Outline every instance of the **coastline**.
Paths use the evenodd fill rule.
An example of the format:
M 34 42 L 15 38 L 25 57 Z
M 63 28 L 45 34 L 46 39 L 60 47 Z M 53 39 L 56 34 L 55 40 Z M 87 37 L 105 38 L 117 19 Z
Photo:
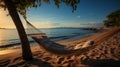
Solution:
M 87 34 L 82 36 L 78 36 L 67 39 L 55 41 L 53 41 L 62 45 L 69 46 L 74 46 L 81 43 L 85 42 L 89 39 L 91 39 L 89 38 L 99 34 L 100 32 L 96 33 Z M 13 53 L 17 51 L 15 50 L 20 51 L 21 49 L 21 45 L 17 45 L 12 47 L 6 48 L 1 48 L 0 52 L 0 56 L 3 55 L 8 54 L 6 53 L 10 54 L 8 53 Z M 36 47 L 39 47 L 37 43 L 33 43 L 30 45 L 32 50 Z M 4 52 L 4 53 L 3 54 L 3 52 Z
M 67 40 L 75 38 L 80 36 L 84 36 L 86 34 L 93 33 L 97 33 L 95 31 L 87 30 L 82 30 L 78 28 L 76 29 L 77 28 L 73 29 L 74 28 L 70 29 L 72 28 L 68 29 L 69 28 L 66 29 L 62 28 L 64 29 L 59 29 L 61 30 L 59 31 L 56 29 L 44 29 L 48 31 L 44 33 L 48 33 L 47 35 L 50 40 L 55 41 Z M 19 38 L 18 34 L 17 36 L 17 31 L 15 29 L 12 29 L 8 30 L 0 31 L 2 32 L 1 35 L 2 38 L 0 40 L 0 50 L 2 50 L 6 48 L 16 47 L 20 45 L 21 44 Z M 34 43 L 34 40 L 30 38 L 29 37 L 29 42 L 32 43 Z M 60 31 L 64 31 L 68 31 L 67 32 L 63 32 L 61 33 Z M 12 33 L 12 35 L 9 36 L 9 31 L 11 35 Z M 51 30 L 53 33 L 49 33 Z M 6 35 L 3 33 L 8 33 Z M 69 32 L 71 33 L 68 33 Z
M 71 42 L 71 44 L 75 44 L 76 43 L 72 43 L 79 40 L 81 40 L 79 41 L 84 40 L 85 41 L 88 37 L 89 36 L 93 36 L 91 35 L 96 34 L 96 32 L 92 32 L 94 33 L 90 33 L 83 35 L 79 35 L 72 37 L 70 37 L 66 39 L 52 40 L 55 42 L 59 43 L 63 45 L 69 45 L 67 44 Z M 17 48 L 18 51 L 21 47 L 20 43 L 14 43 L 12 44 L 11 44 L 0 46 L 0 56 L 1 54 L 2 53 L 8 50 L 10 54 L 10 52 L 15 52 Z M 37 46 L 35 44 L 34 46 L 35 42 L 30 40 L 30 44 L 32 44 L 31 47 Z M 97 31 L 97 33 L 98 33 L 98 32 Z M 79 43 L 79 42 L 78 41 L 78 43 Z M 74 45 L 74 46 L 75 46 L 76 45 Z
M 120 32 L 118 33 L 113 35 L 109 38 L 104 40 L 103 42 L 99 43 L 99 45 L 95 47 L 91 50 L 79 55 L 80 54 L 76 55 L 68 55 L 70 56 L 58 55 L 52 54 L 48 52 L 45 51 L 36 44 L 35 45 L 37 46 L 32 47 L 32 51 L 34 58 L 34 60 L 27 62 L 23 60 L 22 61 L 21 52 L 20 50 L 16 52 L 10 53 L 6 55 L 1 55 L 0 58 L 1 59 L 0 62 L 1 67 L 2 65 L 9 66 L 26 66 L 30 67 L 29 66 L 33 67 L 41 65 L 40 66 L 52 67 L 50 66 L 57 67 L 61 66 L 66 67 L 73 66 L 78 67 L 82 66 L 84 67 L 88 67 L 88 65 L 97 65 L 98 63 L 100 64 L 104 63 L 108 62 L 109 65 L 109 60 L 106 60 L 108 61 L 104 62 L 104 60 L 109 59 L 111 59 L 110 61 L 114 62 L 113 66 L 115 64 L 119 65 L 120 64 L 116 64 L 119 62 L 120 58 L 118 55 L 119 55 L 119 48 L 120 48 L 118 44 L 111 44 L 115 42 L 113 41 L 112 43 L 112 40 L 115 40 L 116 43 L 115 37 L 116 38 L 119 38 L 120 36 L 118 37 L 118 36 L 120 33 Z M 102 34 L 103 33 L 98 33 L 96 34 L 91 34 L 90 37 L 86 36 L 86 37 L 69 39 L 70 40 L 61 41 L 57 42 L 59 43 L 70 46 L 71 43 L 71 45 L 78 44 L 81 42 L 94 38 L 97 36 Z M 112 52 L 111 53 L 111 49 L 113 49 L 114 47 L 114 51 Z M 99 60 L 101 60 L 99 61 L 103 63 L 99 63 L 98 59 Z M 106 44 L 110 43 L 109 44 L 109 45 Z M 24 64 L 19 64 L 22 63 Z M 107 45 L 104 45 L 105 44 Z

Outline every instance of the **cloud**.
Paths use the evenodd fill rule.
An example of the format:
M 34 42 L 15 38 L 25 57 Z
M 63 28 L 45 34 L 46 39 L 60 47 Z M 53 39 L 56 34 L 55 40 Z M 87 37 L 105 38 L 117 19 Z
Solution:
M 56 22 L 52 23 L 52 25 L 57 26 L 61 25 L 61 23 L 54 23 Z
M 76 23 L 64 22 L 52 22 L 48 21 L 50 22 L 35 22 L 31 23 L 36 27 L 39 28 L 48 28 L 61 27 L 80 27 L 80 23 Z
M 51 24 L 55 26 L 53 27 L 80 27 L 80 23 L 75 23 L 71 22 L 73 23 L 69 22 L 58 22 Z
M 88 22 L 84 23 L 79 24 L 84 27 L 102 27 L 103 25 L 103 23 L 101 22 Z
M 52 26 L 52 23 L 48 21 L 49 22 L 32 22 L 31 25 L 32 23 L 35 27 L 40 28 L 50 28 L 54 26 L 53 24 Z

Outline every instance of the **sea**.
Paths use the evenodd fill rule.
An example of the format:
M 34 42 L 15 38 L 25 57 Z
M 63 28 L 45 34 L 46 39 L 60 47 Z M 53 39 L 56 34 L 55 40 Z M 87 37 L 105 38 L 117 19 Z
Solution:
M 89 34 L 97 32 L 92 30 L 87 30 L 79 28 L 41 28 L 43 29 L 38 29 L 41 31 L 47 34 L 48 38 L 54 41 L 57 41 L 64 40 L 76 37 L 81 36 L 88 35 Z M 18 46 L 21 44 L 21 43 L 16 29 L 0 29 L 0 50 L 3 49 L 1 50 L 6 49 L 13 47 Z M 34 39 L 33 41 L 30 37 L 28 37 L 29 41 L 31 44 L 35 43 Z

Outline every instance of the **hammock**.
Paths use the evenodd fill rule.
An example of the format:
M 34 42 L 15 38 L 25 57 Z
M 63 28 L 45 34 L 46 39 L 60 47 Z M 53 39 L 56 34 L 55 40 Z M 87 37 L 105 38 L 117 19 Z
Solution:
M 102 41 L 108 37 L 118 32 L 120 29 L 119 27 L 119 29 L 117 28 L 113 29 L 115 30 L 111 30 L 100 35 L 95 38 L 91 39 L 91 40 L 95 42 L 91 44 L 89 43 L 87 43 L 87 44 L 88 46 L 83 48 L 75 49 L 70 49 L 65 46 L 52 41 L 47 37 L 45 33 L 43 33 L 37 29 L 37 28 L 27 21 L 26 20 L 28 26 L 29 24 L 29 27 L 34 28 L 34 30 L 38 31 L 41 33 L 36 32 L 38 33 L 28 33 L 28 37 L 29 35 L 34 41 L 38 43 L 38 45 L 47 51 L 51 53 L 58 54 L 62 54 L 66 55 L 73 54 L 82 54 L 83 52 L 86 53 L 84 52 L 92 49 L 96 46 L 97 46 L 97 42 L 98 44 L 101 40 Z M 88 44 L 92 45 L 90 47 Z M 28 30 L 30 30 L 29 28 Z
M 47 37 L 44 33 L 41 34 L 31 34 L 27 35 L 30 36 L 33 40 L 34 38 L 35 42 L 37 42 L 39 46 L 43 48 L 45 50 L 51 53 L 62 55 L 68 55 L 73 54 L 77 52 L 78 53 L 79 53 L 83 54 L 81 53 L 87 50 L 87 46 L 86 48 L 76 49 L 70 49 L 65 46 L 52 41 L 49 39 Z
M 39 46 L 43 48 L 45 50 L 51 53 L 58 54 L 65 54 L 63 55 L 67 54 L 66 55 L 75 53 L 76 52 L 82 52 L 85 50 L 83 49 L 70 49 L 66 46 L 60 44 L 50 40 L 47 36 L 46 34 L 41 31 L 40 31 L 33 25 L 26 20 L 27 24 L 27 35 L 32 38 L 35 42 L 37 42 Z

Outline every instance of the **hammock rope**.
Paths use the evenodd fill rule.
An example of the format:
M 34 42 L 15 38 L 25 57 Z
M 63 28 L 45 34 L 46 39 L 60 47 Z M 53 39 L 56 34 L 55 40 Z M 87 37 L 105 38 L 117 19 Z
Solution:
M 50 40 L 45 33 L 44 33 L 38 29 L 36 27 L 26 20 L 27 26 L 28 27 L 29 27 L 27 30 L 31 31 L 32 28 L 32 33 L 30 33 L 26 34 L 34 40 L 34 41 L 38 43 L 38 45 L 48 52 L 56 54 L 65 54 L 63 55 L 67 54 L 66 55 L 74 53 L 77 51 L 81 52 L 79 51 L 81 50 L 76 49 L 72 49 L 66 48 L 68 47 L 63 45 Z M 37 33 L 33 32 L 34 30 L 38 32 Z
M 82 54 L 83 52 L 86 53 L 84 52 L 92 49 L 96 47 L 100 42 L 104 40 L 110 36 L 111 36 L 120 31 L 120 28 L 113 28 L 113 30 L 109 30 L 108 32 L 105 32 L 94 38 L 91 40 L 95 42 L 94 45 L 92 45 L 88 47 L 76 49 L 68 49 L 67 47 L 52 41 L 49 39 L 48 39 L 47 35 L 38 29 L 26 20 L 26 21 L 29 26 L 30 27 L 32 27 L 29 29 L 34 28 L 32 29 L 38 31 L 38 33 L 33 32 L 28 35 L 29 36 L 34 40 L 36 41 L 34 42 L 37 42 L 39 46 L 51 53 L 58 54 L 62 54 L 66 55 L 71 54 Z M 84 44 L 85 46 L 85 43 Z
M 39 34 L 44 33 L 42 31 L 37 28 L 28 21 L 25 19 L 27 27 L 26 31 L 27 29 L 26 33 L 27 31 L 27 34 L 31 35 L 29 34 Z

